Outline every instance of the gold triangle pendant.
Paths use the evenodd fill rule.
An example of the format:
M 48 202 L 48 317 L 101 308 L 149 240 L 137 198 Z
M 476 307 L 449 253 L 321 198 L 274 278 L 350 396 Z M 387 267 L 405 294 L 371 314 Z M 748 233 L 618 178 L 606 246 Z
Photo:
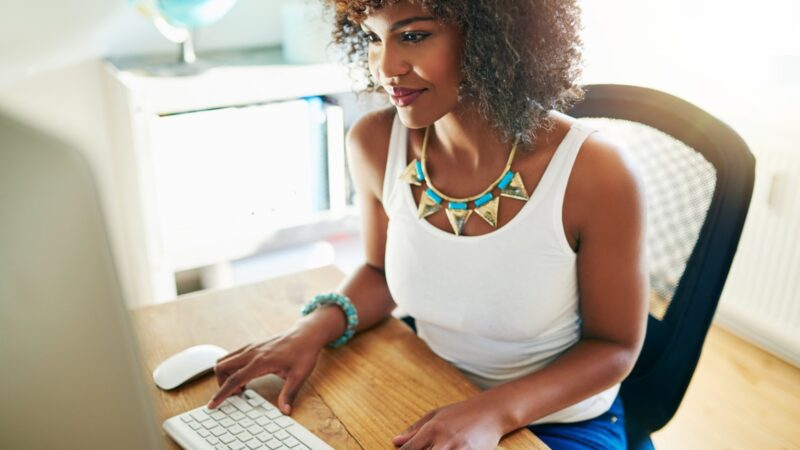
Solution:
M 463 227 L 469 218 L 472 213 L 472 210 L 466 209 L 452 209 L 448 208 L 446 211 L 447 216 L 452 228 L 457 236 L 461 234 Z
M 442 204 L 437 202 L 427 194 L 428 193 L 423 192 L 419 204 L 418 215 L 421 220 L 428 216 L 438 211 L 442 208 Z
M 421 184 L 417 177 L 416 164 L 417 160 L 415 158 L 404 170 L 399 179 L 400 179 L 408 183 L 420 186 Z
M 497 228 L 498 213 L 499 197 L 496 197 L 479 207 L 475 208 L 475 212 L 494 228 Z
M 511 181 L 505 189 L 501 189 L 500 195 L 506 197 L 513 198 L 521 200 L 528 200 L 529 198 L 527 193 L 522 179 L 518 171 L 514 175 Z

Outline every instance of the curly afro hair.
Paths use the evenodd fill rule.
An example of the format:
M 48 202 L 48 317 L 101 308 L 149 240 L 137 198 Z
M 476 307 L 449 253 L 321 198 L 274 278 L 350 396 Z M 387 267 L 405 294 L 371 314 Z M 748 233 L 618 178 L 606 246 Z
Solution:
M 581 72 L 580 10 L 576 0 L 408 0 L 420 6 L 441 21 L 454 24 L 463 32 L 465 45 L 461 66 L 463 77 L 460 96 L 474 100 L 481 115 L 509 139 L 519 135 L 524 143 L 532 143 L 539 128 L 552 126 L 548 113 L 551 108 L 562 112 L 583 98 L 583 89 L 575 83 Z M 346 62 L 352 64 L 368 81 L 367 91 L 373 92 L 381 88 L 375 85 L 368 68 L 368 41 L 359 24 L 373 11 L 401 0 L 322 0 L 335 14 L 333 40 L 343 51 Z

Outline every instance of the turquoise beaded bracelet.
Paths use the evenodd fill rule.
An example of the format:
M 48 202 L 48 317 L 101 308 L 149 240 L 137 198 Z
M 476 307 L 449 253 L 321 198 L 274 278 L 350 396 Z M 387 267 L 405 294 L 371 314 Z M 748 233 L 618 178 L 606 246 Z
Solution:
M 346 316 L 347 322 L 347 327 L 343 335 L 333 342 L 330 346 L 336 348 L 343 345 L 355 334 L 355 330 L 358 324 L 358 318 L 356 309 L 350 300 L 346 296 L 336 293 L 326 293 L 317 295 L 301 309 L 301 313 L 304 317 L 309 314 L 322 305 L 329 304 L 335 304 L 340 307 Z

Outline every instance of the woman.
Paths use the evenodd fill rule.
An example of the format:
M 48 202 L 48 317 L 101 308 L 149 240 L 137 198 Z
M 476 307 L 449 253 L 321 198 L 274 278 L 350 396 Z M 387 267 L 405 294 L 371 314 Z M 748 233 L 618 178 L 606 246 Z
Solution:
M 221 359 L 215 369 L 221 387 L 208 406 L 214 407 L 253 378 L 273 372 L 286 380 L 277 402 L 287 415 L 297 392 L 314 367 L 319 351 L 327 344 L 341 345 L 354 334 L 384 321 L 398 304 L 415 318 L 418 333 L 438 355 L 451 362 L 483 390 L 478 396 L 431 411 L 393 440 L 404 449 L 494 448 L 505 433 L 527 426 L 552 448 L 625 448 L 624 419 L 617 389 L 636 361 L 645 332 L 647 279 L 644 252 L 644 208 L 641 183 L 629 160 L 614 143 L 559 111 L 582 96 L 575 84 L 579 71 L 578 9 L 572 1 L 419 0 L 338 0 L 332 1 L 337 19 L 336 41 L 345 47 L 352 63 L 367 69 L 372 88 L 387 92 L 394 106 L 365 115 L 351 128 L 347 140 L 348 157 L 360 201 L 367 262 L 344 281 L 335 295 L 319 296 L 305 309 L 306 316 L 285 332 L 265 342 L 249 345 Z

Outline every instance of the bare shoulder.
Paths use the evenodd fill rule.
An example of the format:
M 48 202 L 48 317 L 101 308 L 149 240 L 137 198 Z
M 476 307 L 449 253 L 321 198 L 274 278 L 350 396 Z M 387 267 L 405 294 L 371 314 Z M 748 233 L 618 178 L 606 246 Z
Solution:
M 387 107 L 364 114 L 351 126 L 346 139 L 347 156 L 355 182 L 358 188 L 367 190 L 380 200 L 387 158 L 389 142 L 395 113 L 395 107 Z
M 634 160 L 624 146 L 601 132 L 597 131 L 589 135 L 582 145 L 574 164 L 564 204 L 572 204 L 571 210 L 576 228 L 582 229 L 590 223 L 596 223 L 600 215 L 610 216 L 609 221 L 619 220 L 637 222 L 643 221 L 644 207 L 644 191 L 641 174 Z M 577 119 L 569 118 L 570 123 Z M 575 229 L 578 235 L 584 234 Z
M 578 158 L 573 169 L 578 171 L 576 178 L 587 184 L 589 188 L 598 189 L 603 193 L 611 193 L 618 190 L 634 189 L 639 187 L 640 176 L 637 165 L 622 144 L 613 140 L 599 131 L 591 134 L 582 145 Z
M 583 143 L 573 167 L 572 181 L 583 184 L 587 184 L 591 188 L 597 188 L 601 185 L 608 186 L 610 182 L 622 183 L 634 181 L 638 176 L 636 165 L 621 143 L 615 141 L 598 130 L 590 134 Z M 580 120 L 563 113 L 555 112 L 552 117 L 554 122 L 553 133 L 559 143 L 573 125 Z

